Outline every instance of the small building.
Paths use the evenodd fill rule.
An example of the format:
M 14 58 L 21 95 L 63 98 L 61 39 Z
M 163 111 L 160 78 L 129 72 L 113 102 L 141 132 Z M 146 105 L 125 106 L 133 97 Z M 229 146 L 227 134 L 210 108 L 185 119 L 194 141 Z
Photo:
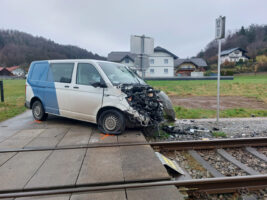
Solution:
M 241 60 L 244 61 L 246 61 L 250 58 L 244 54 L 248 53 L 247 52 L 247 51 L 241 48 L 237 47 L 235 48 L 234 48 L 222 51 L 221 54 L 221 63 L 230 62 L 237 62 Z
M 7 68 L 1 67 L 0 68 L 0 76 L 13 76 L 13 75 Z
M 25 75 L 25 71 L 19 66 L 14 66 L 6 68 L 15 76 L 24 76 Z
M 191 76 L 191 72 L 202 72 L 206 71 L 208 65 L 207 64 L 205 60 L 201 58 L 190 58 L 186 59 L 179 59 L 175 60 L 174 67 L 174 75 L 177 76 Z
M 166 49 L 163 48 L 159 46 L 155 48 L 154 49 L 154 53 L 148 57 L 149 61 L 149 68 L 146 70 L 145 75 L 147 77 L 173 77 L 174 67 L 174 60 L 178 58 L 177 56 Z M 121 63 L 134 68 L 135 66 L 134 62 L 137 55 L 129 52 L 125 52 L 116 51 L 109 53 L 108 56 L 107 60 L 109 61 Z
M 129 53 L 131 52 L 121 51 L 115 51 L 110 53 L 109 52 L 107 60 L 109 61 L 121 63 L 127 65 L 125 66 L 134 67 L 134 62 L 137 55 L 135 54 Z
M 13 66 L 11 67 L 0 67 L 0 75 L 5 76 L 24 76 L 25 72 L 22 68 L 19 67 L 21 66 Z

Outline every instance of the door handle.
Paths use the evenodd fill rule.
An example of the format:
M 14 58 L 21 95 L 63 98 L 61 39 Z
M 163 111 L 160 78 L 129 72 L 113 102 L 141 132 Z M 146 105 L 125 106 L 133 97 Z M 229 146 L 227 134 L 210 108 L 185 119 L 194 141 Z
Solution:
M 72 87 L 75 89 L 79 89 L 79 87 L 77 86 Z
M 67 85 L 63 86 L 66 88 L 69 88 L 69 86 Z

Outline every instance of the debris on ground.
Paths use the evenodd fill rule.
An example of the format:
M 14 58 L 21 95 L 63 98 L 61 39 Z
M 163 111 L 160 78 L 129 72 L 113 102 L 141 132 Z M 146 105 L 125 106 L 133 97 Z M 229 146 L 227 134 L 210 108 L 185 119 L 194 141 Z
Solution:
M 176 140 L 205 140 L 215 138 L 234 138 L 257 137 L 267 137 L 267 118 L 224 118 L 218 123 L 213 119 L 206 119 L 184 120 L 186 119 L 177 120 L 171 125 L 165 125 L 161 127 L 161 133 L 163 137 L 159 137 L 155 139 L 156 141 L 169 140 L 171 141 Z
M 161 127 L 162 130 L 168 134 L 170 134 L 170 139 L 179 138 L 183 138 L 187 137 L 189 139 L 200 139 L 211 138 L 212 136 L 212 131 L 203 127 L 199 126 L 192 125 L 188 124 L 178 124 L 174 126 L 165 125 Z

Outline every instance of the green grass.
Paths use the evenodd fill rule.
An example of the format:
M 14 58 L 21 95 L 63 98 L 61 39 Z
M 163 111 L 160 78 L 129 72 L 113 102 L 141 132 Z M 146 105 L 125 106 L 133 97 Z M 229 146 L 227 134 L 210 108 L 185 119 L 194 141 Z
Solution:
M 233 80 L 222 80 L 220 89 L 221 96 L 235 96 L 254 97 L 258 99 L 267 103 L 267 74 L 259 74 L 255 75 L 247 75 L 235 76 Z M 197 80 L 195 81 L 147 81 L 147 83 L 157 89 L 163 90 L 165 92 L 169 95 L 186 96 L 216 96 L 217 92 L 217 80 Z M 181 119 L 185 119 L 210 118 L 216 118 L 216 110 L 202 109 L 188 109 L 179 106 L 175 106 L 176 117 Z M 267 110 L 259 110 L 243 108 L 236 108 L 232 109 L 228 109 L 220 111 L 220 117 L 251 117 L 251 115 L 255 115 L 257 117 L 267 117 Z
M 216 110 L 202 109 L 189 109 L 178 106 L 175 106 L 174 108 L 176 115 L 177 118 L 182 119 L 190 119 L 209 118 L 215 118 L 216 116 Z M 224 118 L 239 117 L 250 117 L 253 115 L 256 117 L 267 117 L 267 110 L 258 110 L 252 109 L 238 108 L 234 108 L 236 109 L 231 109 L 221 110 L 220 113 L 220 117 Z
M 225 138 L 228 136 L 223 132 L 220 131 L 216 132 L 212 132 L 212 135 L 217 138 L 220 137 Z
M 235 76 L 233 80 L 222 80 L 221 83 L 220 92 L 222 96 L 235 96 L 254 97 L 267 103 L 267 74 L 259 74 L 257 75 Z M 148 81 L 146 82 L 155 88 L 165 91 L 168 95 L 189 96 L 216 96 L 217 92 L 217 80 L 209 80 L 181 81 L 177 81 Z
M 25 99 L 25 80 L 4 80 L 4 92 L 5 102 L 0 102 L 0 121 L 2 121 L 12 117 L 25 111 L 27 109 L 24 107 Z

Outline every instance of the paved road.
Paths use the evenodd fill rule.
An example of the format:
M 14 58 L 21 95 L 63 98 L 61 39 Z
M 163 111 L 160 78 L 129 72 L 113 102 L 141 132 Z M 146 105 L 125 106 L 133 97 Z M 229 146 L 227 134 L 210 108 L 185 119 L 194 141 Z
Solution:
M 48 187 L 69 186 L 79 186 L 94 183 L 114 182 L 121 183 L 128 181 L 137 181 L 166 180 L 170 179 L 169 175 L 156 156 L 150 145 L 143 145 L 138 147 L 134 146 L 76 149 L 45 151 L 0 153 L 0 190 Z M 30 110 L 16 117 L 0 123 L 0 149 L 32 147 L 53 147 L 69 145 L 75 145 L 95 143 L 112 143 L 135 142 L 142 142 L 146 141 L 141 132 L 136 130 L 127 131 L 123 134 L 118 136 L 108 136 L 100 133 L 95 125 L 89 123 L 57 117 L 49 117 L 47 121 L 43 122 L 33 121 Z M 82 194 L 71 194 L 55 196 L 52 199 L 148 199 L 177 199 L 177 189 L 173 186 L 159 187 L 138 189 L 122 190 L 107 192 L 98 192 Z M 46 198 L 51 200 L 51 196 Z

